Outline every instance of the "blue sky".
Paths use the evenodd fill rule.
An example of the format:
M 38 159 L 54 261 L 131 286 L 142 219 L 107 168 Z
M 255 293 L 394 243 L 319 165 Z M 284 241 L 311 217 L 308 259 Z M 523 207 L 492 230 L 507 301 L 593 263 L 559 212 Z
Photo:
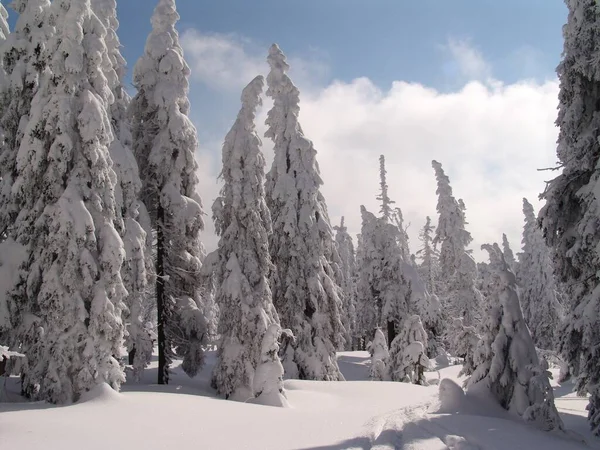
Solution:
M 344 80 L 366 76 L 384 88 L 394 80 L 416 81 L 442 89 L 447 88 L 449 68 L 442 47 L 449 37 L 468 40 L 484 54 L 493 67 L 495 76 L 508 82 L 527 77 L 545 78 L 552 75 L 562 48 L 561 27 L 566 18 L 566 8 L 562 0 L 421 0 L 417 1 L 395 0 L 305 0 L 301 1 L 263 0 L 252 2 L 245 0 L 178 0 L 177 5 L 182 17 L 180 29 L 195 28 L 205 33 L 237 33 L 265 46 L 277 41 L 286 52 L 302 55 L 317 52 L 327 61 L 331 69 L 329 76 Z M 149 19 L 155 3 L 151 0 L 120 0 L 118 4 L 122 27 L 120 35 L 128 61 L 134 61 L 141 52 L 150 26 Z

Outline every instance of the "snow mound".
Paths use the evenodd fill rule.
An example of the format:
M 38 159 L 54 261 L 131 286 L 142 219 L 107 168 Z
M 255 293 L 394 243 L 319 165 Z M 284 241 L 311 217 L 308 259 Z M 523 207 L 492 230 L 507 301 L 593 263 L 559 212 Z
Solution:
M 289 408 L 291 407 L 285 395 L 277 391 L 271 391 L 262 394 L 255 398 L 248 400 L 247 403 L 260 405 L 264 406 Z
M 123 400 L 124 396 L 113 389 L 106 383 L 102 383 L 91 390 L 83 394 L 80 399 L 78 403 L 103 402 L 110 402 Z
M 446 437 L 445 443 L 449 450 L 481 450 L 481 447 L 468 442 L 466 439 L 460 436 L 450 435 Z
M 438 395 L 440 402 L 438 413 L 456 413 L 463 409 L 466 403 L 466 395 L 462 388 L 455 382 L 447 378 L 445 378 L 440 381 Z

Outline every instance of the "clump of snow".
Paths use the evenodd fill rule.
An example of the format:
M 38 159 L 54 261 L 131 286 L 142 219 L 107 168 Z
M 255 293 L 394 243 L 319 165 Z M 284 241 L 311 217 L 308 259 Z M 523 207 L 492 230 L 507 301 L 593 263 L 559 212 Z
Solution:
M 124 396 L 113 389 L 109 384 L 105 383 L 101 383 L 89 391 L 82 394 L 80 398 L 78 403 L 100 402 L 102 403 L 122 400 Z

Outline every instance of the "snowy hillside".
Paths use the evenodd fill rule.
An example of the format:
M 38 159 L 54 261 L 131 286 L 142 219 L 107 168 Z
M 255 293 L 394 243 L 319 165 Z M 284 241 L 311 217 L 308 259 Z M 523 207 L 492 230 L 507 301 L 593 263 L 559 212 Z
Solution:
M 584 436 L 578 440 L 589 439 L 589 446 L 567 437 L 538 431 L 485 400 L 457 396 L 452 382 L 443 381 L 443 402 L 438 401 L 438 386 L 423 387 L 404 383 L 367 381 L 369 361 L 367 352 L 348 352 L 339 354 L 339 366 L 348 382 L 324 382 L 289 380 L 284 383 L 291 408 L 278 408 L 227 401 L 215 397 L 209 385 L 210 371 L 215 361 L 214 354 L 209 354 L 207 367 L 191 381 L 178 366 L 169 386 L 148 384 L 156 378 L 156 363 L 145 374 L 141 383 L 126 383 L 120 395 L 106 387 L 101 387 L 73 406 L 56 407 L 43 403 L 18 403 L 15 378 L 3 394 L 15 403 L 0 403 L 0 438 L 3 448 L 62 450 L 81 449 L 84 442 L 87 450 L 126 449 L 162 450 L 166 448 L 239 449 L 376 449 L 451 450 L 571 450 L 589 448 L 600 449 L 600 439 Z M 584 409 L 586 401 L 569 394 L 571 386 L 558 386 L 555 390 L 559 409 L 567 427 L 587 434 L 588 429 Z M 453 366 L 439 371 L 441 378 L 455 379 L 460 366 Z M 429 372 L 429 379 L 438 379 L 438 372 Z

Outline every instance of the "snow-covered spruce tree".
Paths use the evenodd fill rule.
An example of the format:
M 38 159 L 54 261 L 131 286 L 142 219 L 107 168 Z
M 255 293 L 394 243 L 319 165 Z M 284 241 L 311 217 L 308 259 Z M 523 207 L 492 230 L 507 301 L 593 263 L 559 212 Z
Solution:
M 490 265 L 495 281 L 495 288 L 492 300 L 493 304 L 488 311 L 484 323 L 484 333 L 475 355 L 474 362 L 476 367 L 468 383 L 468 389 L 476 389 L 478 385 L 488 389 L 491 394 L 502 407 L 534 423 L 543 430 L 562 429 L 562 422 L 555 407 L 553 393 L 547 373 L 539 362 L 535 347 L 521 312 L 515 275 L 510 271 L 498 244 L 481 246 L 490 254 Z
M 379 321 L 381 303 L 378 288 L 375 283 L 375 272 L 380 264 L 380 260 L 377 256 L 377 250 L 373 244 L 378 222 L 376 217 L 367 211 L 365 207 L 361 205 L 361 215 L 362 219 L 361 232 L 358 239 L 357 260 L 357 292 L 356 321 L 357 333 L 361 338 L 365 344 L 372 340 Z
M 503 232 L 502 239 L 502 251 L 506 262 L 510 270 L 514 273 L 516 273 L 517 263 L 513 252 L 510 246 L 507 236 Z
M 149 268 L 153 265 L 151 255 L 147 254 L 149 236 L 138 220 L 142 214 L 142 223 L 147 215 L 146 208 L 139 199 L 142 184 L 139 175 L 137 164 L 131 148 L 132 139 L 127 114 L 130 98 L 124 87 L 125 61 L 120 50 L 121 46 L 116 32 L 119 26 L 115 0 L 92 0 L 92 8 L 107 30 L 106 41 L 109 63 L 113 69 L 108 80 L 114 99 L 108 110 L 113 130 L 114 138 L 109 148 L 118 180 L 115 194 L 119 213 L 123 216 L 124 228 L 119 230 L 125 246 L 125 258 L 122 270 L 122 276 L 128 295 L 125 301 L 127 307 L 124 316 L 127 326 L 126 346 L 129 353 L 129 362 L 133 367 L 134 378 L 139 379 L 143 370 L 150 362 L 152 356 L 154 332 L 151 327 L 151 323 L 144 319 L 144 303 L 148 301 Z
M 410 252 L 409 242 L 409 238 L 407 230 L 410 225 L 411 224 L 405 225 L 403 215 L 401 208 L 396 207 L 394 210 L 393 218 L 392 222 L 397 226 L 398 230 L 398 236 L 397 240 L 402 252 L 402 255 L 405 262 L 412 265 L 412 260 Z
M 454 355 L 463 359 L 463 366 L 459 374 L 459 376 L 465 375 L 470 376 L 475 369 L 474 357 L 480 338 L 476 330 L 473 326 L 465 326 L 462 318 L 454 318 L 452 325 L 448 328 L 448 332 L 454 341 L 452 345 L 455 351 Z
M 441 341 L 444 331 L 443 316 L 441 302 L 436 294 L 438 281 L 438 254 L 433 245 L 433 239 L 432 234 L 435 228 L 431 224 L 431 218 L 428 216 L 419 236 L 423 246 L 417 252 L 421 260 L 417 267 L 417 271 L 429 294 L 421 297 L 416 307 L 416 311 L 420 316 L 428 335 L 428 346 L 427 353 L 429 357 L 435 357 L 441 350 L 442 346 Z
M 261 142 L 255 130 L 254 122 L 257 108 L 261 103 L 260 97 L 265 79 L 259 75 L 243 90 L 241 98 L 242 106 L 235 122 L 224 141 L 222 159 L 223 166 L 221 174 L 224 184 L 214 210 L 215 228 L 220 238 L 218 248 L 218 262 L 216 266 L 217 282 L 216 301 L 221 311 L 218 330 L 221 337 L 212 382 L 218 393 L 228 398 L 244 401 L 258 394 L 252 389 L 255 372 L 260 363 L 264 336 L 271 325 L 280 321 L 273 305 L 268 279 L 270 272 L 274 269 L 269 254 L 268 237 L 272 230 L 270 214 L 266 204 L 263 184 L 265 161 L 260 148 Z M 277 338 L 277 333 L 269 339 Z
M 597 2 L 593 0 L 569 0 L 567 6 L 569 11 L 567 23 L 563 28 L 564 44 L 563 57 L 557 69 L 560 86 L 557 124 L 559 128 L 557 154 L 562 173 L 549 183 L 542 197 L 547 202 L 540 213 L 540 220 L 547 243 L 552 248 L 555 273 L 559 282 L 565 286 L 567 316 L 560 337 L 559 349 L 569 364 L 572 372 L 577 378 L 576 389 L 582 395 L 590 393 L 589 419 L 594 434 L 600 435 L 600 316 L 600 273 L 597 269 L 600 265 L 600 174 L 598 167 L 600 156 L 600 70 L 596 62 L 600 56 L 600 48 L 597 44 L 600 22 Z
M 374 381 L 385 381 L 389 380 L 389 374 L 387 366 L 389 355 L 387 342 L 383 333 L 380 328 L 377 327 L 374 338 L 370 345 L 369 351 L 371 354 L 371 358 L 370 379 Z
M 398 244 L 398 228 L 383 218 L 378 218 L 361 206 L 361 212 L 363 219 L 363 226 L 361 233 L 365 250 L 363 257 L 363 264 L 360 285 L 360 295 L 365 296 L 361 299 L 364 303 L 362 314 L 375 312 L 375 326 L 384 327 L 387 331 L 387 340 L 391 343 L 394 339 L 402 323 L 408 314 L 411 297 L 411 285 L 404 275 L 404 262 L 401 249 Z
M 342 277 L 340 285 L 344 293 L 343 300 L 342 319 L 345 330 L 345 348 L 349 350 L 352 348 L 353 341 L 356 335 L 356 299 L 357 295 L 356 280 L 356 268 L 355 253 L 352 238 L 348 232 L 344 222 L 344 217 L 342 217 L 340 225 L 335 227 L 336 232 L 335 239 L 341 262 L 341 271 Z
M 382 216 L 386 221 L 391 222 L 394 212 L 392 205 L 396 202 L 390 199 L 388 192 L 387 176 L 387 172 L 385 166 L 385 156 L 381 154 L 379 159 L 380 167 L 380 192 L 377 198 L 381 203 L 381 207 L 380 212 Z
M 517 282 L 521 289 L 520 293 L 521 303 L 524 318 L 530 330 L 532 338 L 537 347 L 547 350 L 554 350 L 557 346 L 557 332 L 562 324 L 564 312 L 561 302 L 560 293 L 553 274 L 553 267 L 550 252 L 544 240 L 542 232 L 538 225 L 532 205 L 527 200 L 523 198 L 523 211 L 525 218 L 525 223 L 523 233 L 523 250 L 520 257 L 519 269 L 517 273 Z
M 179 19 L 174 0 L 159 0 L 151 20 L 152 30 L 146 42 L 145 52 L 134 67 L 133 83 L 138 91 L 129 108 L 132 123 L 133 149 L 143 182 L 141 197 L 149 212 L 153 227 L 156 231 L 156 291 L 158 318 L 159 384 L 168 383 L 170 366 L 174 347 L 184 359 L 182 367 L 192 377 L 203 364 L 203 348 L 206 342 L 206 323 L 202 312 L 201 281 L 199 274 L 201 266 L 201 246 L 199 234 L 203 227 L 201 199 L 195 190 L 198 182 L 196 174 L 197 165 L 194 155 L 197 145 L 197 133 L 188 116 L 190 106 L 188 98 L 190 70 L 183 57 L 183 52 L 175 26 Z
M 424 225 L 419 234 L 419 238 L 422 243 L 421 247 L 416 254 L 420 259 L 420 263 L 418 267 L 419 274 L 427 289 L 430 294 L 438 294 L 437 281 L 439 268 L 438 253 L 433 245 L 433 233 L 435 228 L 431 223 L 431 218 L 427 216 L 425 225 Z
M 120 274 L 124 253 L 123 243 L 114 226 L 123 226 L 117 213 L 114 195 L 116 179 L 108 149 L 113 136 L 106 108 L 113 100 L 106 74 L 113 70 L 106 62 L 105 29 L 91 9 L 89 0 L 55 0 L 50 8 L 57 29 L 49 42 L 51 76 L 44 75 L 32 102 L 30 117 L 17 156 L 17 173 L 13 187 L 20 210 L 15 223 L 15 237 L 18 242 L 28 245 L 29 257 L 23 272 L 27 277 L 14 294 L 38 319 L 39 327 L 21 337 L 27 360 L 23 368 L 23 390 L 27 395 L 57 403 L 76 401 L 85 392 L 103 382 L 117 389 L 125 377 L 115 356 L 120 354 L 124 331 L 121 315 L 126 293 Z
M 287 377 L 318 380 L 338 380 L 343 378 L 337 365 L 335 349 L 340 347 L 344 332 L 340 315 L 342 290 L 336 283 L 336 268 L 332 265 L 339 259 L 324 197 L 319 190 L 322 182 L 312 142 L 305 137 L 298 121 L 299 107 L 299 92 L 286 73 L 289 67 L 281 50 L 275 43 L 269 50 L 268 61 L 271 70 L 267 78 L 267 95 L 273 99 L 273 108 L 269 111 L 266 123 L 268 127 L 266 135 L 274 141 L 274 159 L 272 167 L 267 176 L 266 188 L 267 200 L 273 220 L 273 232 L 270 244 L 271 255 L 276 268 L 272 278 L 273 299 L 283 326 L 292 330 L 295 337 L 293 347 L 285 350 L 284 365 Z
M 47 44 L 53 28 L 47 25 L 50 0 L 18 0 L 12 2 L 11 6 L 19 16 L 12 34 L 6 35 L 6 12 L 0 4 L 0 40 L 6 39 L 0 47 L 0 59 L 2 63 L 2 75 L 4 79 L 0 88 L 0 125 L 2 132 L 2 145 L 0 149 L 0 239 L 11 235 L 10 229 L 16 218 L 18 211 L 18 206 L 11 192 L 16 172 L 16 158 L 25 127 L 28 121 L 32 100 L 39 86 L 39 78 L 47 68 L 48 61 Z
M 47 14 L 50 4 L 48 0 L 13 1 L 11 6 L 19 15 L 13 33 L 6 36 L 6 25 L 2 20 L 4 13 L 0 9 L 0 40 L 6 37 L 6 41 L 0 46 L 0 59 L 2 66 L 0 73 L 4 81 L 0 81 L 0 127 L 2 135 L 2 144 L 0 148 L 0 241 L 14 237 L 14 225 L 19 209 L 15 197 L 12 193 L 12 187 L 16 173 L 16 158 L 24 131 L 27 124 L 32 100 L 39 86 L 39 79 L 47 68 L 49 56 L 46 48 L 52 28 L 47 25 Z M 15 297 L 1 294 L 0 301 L 0 315 L 4 315 L 4 320 L 0 320 L 0 342 L 16 346 L 19 340 L 18 335 L 22 330 L 22 322 L 26 306 Z M 12 292 L 12 286 L 5 284 L 2 289 Z M 7 241 L 6 245 L 12 247 L 16 243 Z M 5 266 L 13 261 L 4 261 Z M 9 277 L 17 281 L 20 277 Z M 14 254 L 15 250 L 11 248 L 10 252 Z
M 401 331 L 391 344 L 389 359 L 389 370 L 392 381 L 407 382 L 422 385 L 426 385 L 426 380 L 424 376 L 424 371 L 429 368 L 430 364 L 429 360 L 426 355 L 427 343 L 427 336 L 420 319 L 419 315 L 415 315 L 407 317 L 402 326 Z
M 453 195 L 449 180 L 445 174 L 439 162 L 433 160 L 432 165 L 436 173 L 438 199 L 437 208 L 439 218 L 435 237 L 433 241 L 434 245 L 440 245 L 440 277 L 446 292 L 443 299 L 450 318 L 463 318 L 466 326 L 474 324 L 479 320 L 481 312 L 481 294 L 475 287 L 477 272 L 476 264 L 466 248 L 473 241 L 470 234 L 465 228 L 464 204 L 461 200 L 457 201 Z

